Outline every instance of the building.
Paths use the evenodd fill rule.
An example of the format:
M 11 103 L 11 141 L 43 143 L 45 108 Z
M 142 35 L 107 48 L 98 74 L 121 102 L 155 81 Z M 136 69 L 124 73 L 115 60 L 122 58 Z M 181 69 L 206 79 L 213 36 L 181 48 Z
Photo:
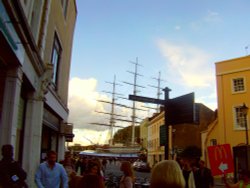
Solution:
M 65 143 L 66 139 L 70 140 L 73 136 L 72 131 L 72 124 L 68 123 L 68 117 L 69 111 L 67 106 L 68 94 L 68 82 L 69 78 L 72 43 L 77 12 L 75 0 L 44 0 L 40 1 L 22 0 L 18 1 L 0 0 L 0 83 L 0 147 L 4 144 L 12 144 L 14 147 L 14 153 L 15 159 L 19 161 L 28 174 L 28 181 L 29 187 L 34 187 L 34 174 L 38 165 L 45 158 L 45 153 L 49 150 L 54 150 L 58 152 L 58 159 L 64 158 Z
M 160 146 L 160 127 L 164 125 L 164 112 L 163 108 L 161 108 L 159 113 L 155 113 L 150 119 L 149 117 L 148 134 L 148 139 L 147 137 L 148 145 L 148 154 L 147 158 L 148 162 L 151 167 L 155 165 L 158 162 L 162 160 L 164 160 L 164 146 Z
M 218 119 L 208 127 L 208 130 L 204 134 L 204 149 L 211 145 L 228 144 L 232 147 L 240 145 L 245 145 L 247 141 L 249 135 L 249 131 L 246 131 L 246 126 L 249 130 L 249 111 L 247 115 L 243 113 L 243 107 L 244 103 L 248 108 L 250 105 L 250 56 L 241 57 L 233 59 L 219 62 L 216 63 L 216 75 L 218 103 Z
M 139 143 L 141 144 L 142 148 L 145 148 L 146 149 L 148 145 L 147 139 L 148 137 L 148 132 L 149 118 L 145 118 L 140 124 L 140 135 L 139 133 L 140 137 L 140 141 Z
M 215 112 L 210 109 L 204 105 L 200 103 L 195 103 L 196 113 L 197 118 L 198 122 L 196 123 L 188 123 L 178 124 L 170 126 L 168 131 L 169 133 L 168 139 L 169 147 L 168 145 L 169 153 L 169 158 L 174 158 L 176 154 L 180 153 L 184 149 L 188 146 L 197 146 L 198 148 L 202 148 L 202 141 L 201 132 L 207 129 L 211 122 L 215 121 Z M 154 163 L 165 159 L 165 150 L 164 146 L 166 141 L 163 141 L 165 136 L 162 136 L 166 133 L 165 126 L 165 113 L 164 108 L 161 108 L 161 111 L 150 118 L 149 117 L 148 136 L 148 161 L 152 167 Z

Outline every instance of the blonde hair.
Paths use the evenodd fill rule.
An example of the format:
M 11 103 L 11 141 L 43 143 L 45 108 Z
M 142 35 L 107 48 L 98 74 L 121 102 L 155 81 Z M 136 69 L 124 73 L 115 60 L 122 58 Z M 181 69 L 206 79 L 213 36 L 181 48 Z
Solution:
M 183 176 L 182 171 L 179 165 L 176 161 L 172 160 L 165 160 L 156 164 L 152 170 L 150 185 L 150 188 L 168 187 L 175 188 L 184 188 L 185 186 L 185 180 Z

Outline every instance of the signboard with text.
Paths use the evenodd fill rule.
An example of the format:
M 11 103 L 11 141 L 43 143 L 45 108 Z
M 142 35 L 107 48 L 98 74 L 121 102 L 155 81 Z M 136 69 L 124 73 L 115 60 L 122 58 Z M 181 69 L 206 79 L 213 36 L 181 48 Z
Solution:
M 234 167 L 232 154 L 230 144 L 225 144 L 221 145 L 210 146 L 206 149 L 208 149 L 208 155 L 211 169 L 212 173 L 213 176 L 218 175 L 227 174 L 225 173 L 230 173 L 234 172 Z

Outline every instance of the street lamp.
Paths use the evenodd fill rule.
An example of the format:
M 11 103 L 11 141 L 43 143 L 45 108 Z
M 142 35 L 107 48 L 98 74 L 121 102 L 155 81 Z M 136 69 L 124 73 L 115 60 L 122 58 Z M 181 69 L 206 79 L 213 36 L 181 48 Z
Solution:
M 246 133 L 246 144 L 247 146 L 249 142 L 248 141 L 248 131 L 247 118 L 247 114 L 249 109 L 245 104 L 244 102 L 242 108 L 241 106 L 242 112 L 242 113 L 244 116 L 245 129 Z

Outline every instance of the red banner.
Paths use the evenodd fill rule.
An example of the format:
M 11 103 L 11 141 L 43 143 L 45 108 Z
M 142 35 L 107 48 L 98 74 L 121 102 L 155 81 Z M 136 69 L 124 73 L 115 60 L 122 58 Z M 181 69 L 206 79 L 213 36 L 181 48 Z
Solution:
M 233 158 L 232 155 L 231 148 L 229 144 L 222 144 L 224 145 L 220 145 L 210 146 L 208 148 L 208 155 L 211 169 L 212 173 L 213 176 L 217 175 L 221 175 L 225 173 L 230 173 L 234 172 Z

